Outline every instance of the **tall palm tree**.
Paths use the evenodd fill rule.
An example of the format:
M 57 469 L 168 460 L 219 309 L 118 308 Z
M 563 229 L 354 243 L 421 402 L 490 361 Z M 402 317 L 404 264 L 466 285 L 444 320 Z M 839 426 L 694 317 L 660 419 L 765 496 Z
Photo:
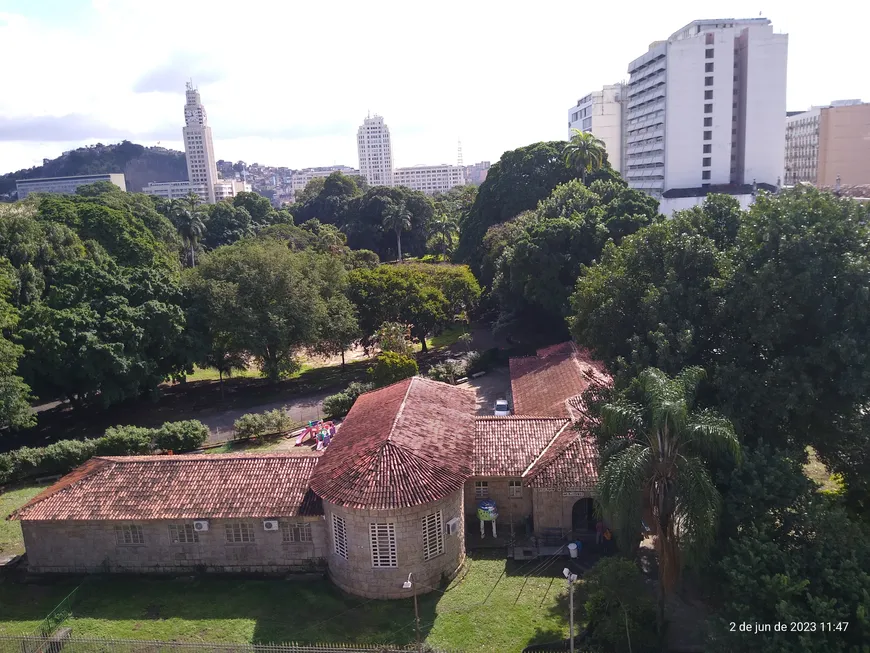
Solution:
M 705 376 L 704 369 L 691 366 L 672 378 L 656 368 L 644 369 L 633 387 L 635 402 L 624 396 L 602 407 L 601 413 L 603 430 L 608 440 L 602 449 L 598 494 L 601 507 L 622 541 L 635 542 L 644 515 L 652 519 L 651 528 L 655 537 L 660 586 L 659 603 L 659 622 L 664 623 L 664 599 L 677 585 L 684 562 L 698 559 L 708 551 L 715 535 L 721 499 L 706 466 L 712 460 L 729 455 L 739 460 L 740 446 L 731 422 L 713 411 L 694 409 L 697 386 Z
M 430 224 L 431 233 L 435 236 L 442 255 L 446 260 L 448 253 L 452 248 L 458 225 L 457 217 L 453 214 L 449 213 L 440 213 L 434 218 Z
M 395 232 L 397 239 L 398 261 L 403 262 L 401 242 L 401 232 L 411 230 L 411 216 L 404 203 L 391 207 L 389 207 L 382 216 L 382 223 L 384 228 Z
M 173 201 L 171 208 L 172 220 L 176 227 L 182 240 L 182 244 L 187 252 L 190 267 L 195 267 L 195 251 L 206 230 L 205 225 L 197 208 L 200 203 L 199 197 L 193 192 L 184 197 Z
M 581 180 L 585 183 L 587 175 L 596 171 L 603 167 L 606 160 L 606 151 L 604 142 L 599 139 L 589 132 L 583 132 L 577 129 L 573 129 L 573 135 L 570 141 L 565 147 L 563 151 L 565 158 L 566 165 L 577 170 L 580 175 Z

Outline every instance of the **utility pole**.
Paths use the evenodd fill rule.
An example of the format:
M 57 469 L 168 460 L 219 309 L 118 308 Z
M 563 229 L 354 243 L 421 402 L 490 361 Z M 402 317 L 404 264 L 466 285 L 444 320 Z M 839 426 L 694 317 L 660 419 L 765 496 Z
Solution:
M 569 595 L 569 645 L 570 653 L 574 653 L 574 624 L 573 591 L 573 584 L 578 578 L 576 574 L 572 574 L 568 568 L 563 568 L 563 574 L 567 579 Z
M 420 625 L 418 605 L 417 596 L 416 585 L 413 581 L 412 577 L 413 573 L 409 573 L 408 580 L 403 583 L 403 589 L 413 589 L 413 595 L 415 616 L 416 632 L 416 645 L 418 653 L 422 653 L 422 645 L 420 635 Z

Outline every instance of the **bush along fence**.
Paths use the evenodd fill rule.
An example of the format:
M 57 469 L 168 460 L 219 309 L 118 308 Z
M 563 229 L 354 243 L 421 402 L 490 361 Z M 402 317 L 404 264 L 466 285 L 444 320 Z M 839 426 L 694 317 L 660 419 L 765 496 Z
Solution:
M 244 440 L 258 438 L 275 437 L 286 434 L 299 427 L 299 423 L 294 421 L 283 409 L 275 409 L 261 413 L 249 413 L 242 416 L 234 422 L 234 429 L 233 434 L 234 440 Z
M 333 644 L 223 644 L 196 642 L 178 642 L 104 639 L 75 637 L 58 633 L 49 639 L 33 636 L 0 636 L 0 653 L 14 653 L 46 651 L 69 653 L 175 653 L 179 652 L 202 653 L 406 653 L 419 650 L 416 646 Z M 432 648 L 424 644 L 422 650 L 426 653 L 459 653 Z
M 118 426 L 108 428 L 102 437 L 82 440 L 62 440 L 43 447 L 25 447 L 0 455 L 0 486 L 40 477 L 65 474 L 94 456 L 113 456 L 151 454 L 159 451 L 181 453 L 197 449 L 207 440 L 209 433 L 208 428 L 196 419 L 164 423 L 161 427 L 152 429 L 132 426 Z

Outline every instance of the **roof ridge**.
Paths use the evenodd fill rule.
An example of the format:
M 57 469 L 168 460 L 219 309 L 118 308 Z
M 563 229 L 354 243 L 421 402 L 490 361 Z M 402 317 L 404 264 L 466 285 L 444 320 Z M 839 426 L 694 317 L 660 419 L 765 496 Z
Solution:
M 289 451 L 269 451 L 246 453 L 242 452 L 214 454 L 198 453 L 187 453 L 167 455 L 163 454 L 146 454 L 122 456 L 94 456 L 91 460 L 104 460 L 115 463 L 168 462 L 173 462 L 197 460 L 209 460 L 258 459 L 273 458 L 318 459 L 322 456 L 323 451 L 305 454 Z
M 384 444 L 390 443 L 394 432 L 398 423 L 399 419 L 403 413 L 405 407 L 412 387 L 417 376 L 411 377 L 401 403 L 394 418 L 393 423 L 384 442 Z
M 71 472 L 63 477 L 34 497 L 29 501 L 9 514 L 5 520 L 14 520 L 19 518 L 22 513 L 29 510 L 40 503 L 48 499 L 68 491 L 75 486 L 90 478 L 97 473 L 105 470 L 105 465 L 92 464 L 96 461 L 104 461 L 113 465 L 113 461 L 109 460 L 105 457 L 94 457 L 81 464 L 77 469 L 86 472 L 62 486 L 52 491 L 52 488 L 58 485 L 69 475 L 75 473 L 75 469 Z M 82 468 L 90 464 L 90 468 L 86 469 Z
M 474 420 L 490 420 L 494 421 L 513 420 L 523 419 L 524 420 L 557 420 L 561 421 L 569 419 L 569 418 L 562 416 L 548 416 L 534 415 L 516 414 L 514 415 L 501 416 L 487 415 L 475 416 Z
M 566 422 L 556 433 L 533 461 L 529 465 L 520 477 L 525 478 L 530 471 L 542 458 L 549 450 L 559 436 L 564 432 L 566 428 L 572 424 L 572 421 L 568 418 L 564 418 Z

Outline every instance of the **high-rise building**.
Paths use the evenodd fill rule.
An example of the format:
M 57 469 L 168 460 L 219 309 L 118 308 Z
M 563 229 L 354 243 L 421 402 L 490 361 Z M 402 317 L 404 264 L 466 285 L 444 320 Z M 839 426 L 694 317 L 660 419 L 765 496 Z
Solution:
M 785 172 L 784 183 L 791 185 L 801 182 L 807 182 L 822 187 L 835 187 L 838 182 L 843 185 L 859 185 L 870 184 L 870 103 L 863 103 L 859 100 L 839 100 L 825 106 L 816 106 L 806 111 L 790 113 L 786 119 Z
M 24 179 L 16 180 L 16 187 L 19 200 L 25 199 L 29 194 L 37 193 L 75 194 L 79 187 L 103 181 L 109 182 L 117 186 L 122 190 L 126 191 L 125 175 L 121 173 L 108 173 L 104 174 L 85 175 L 61 177 Z
M 465 167 L 456 165 L 443 164 L 439 165 L 420 165 L 395 169 L 393 173 L 393 186 L 403 186 L 429 194 L 433 194 L 437 192 L 445 192 L 456 186 L 462 186 L 466 184 Z
M 486 179 L 491 163 L 488 161 L 483 161 L 471 165 L 465 166 L 465 174 L 467 183 L 477 186 L 481 185 Z
M 215 183 L 218 179 L 211 129 L 208 125 L 206 112 L 201 100 L 199 92 L 189 81 L 186 87 L 186 102 L 184 107 L 185 125 L 183 133 L 188 172 L 188 180 L 192 186 L 204 187 L 207 195 L 203 199 L 210 204 L 215 202 Z
M 658 198 L 671 189 L 699 189 L 722 185 L 741 186 L 754 183 L 774 186 L 782 179 L 785 145 L 786 99 L 786 78 L 788 35 L 774 33 L 771 21 L 765 18 L 695 20 L 662 41 L 654 42 L 645 54 L 630 63 L 624 121 L 623 175 L 631 187 L 643 190 Z
M 569 140 L 573 135 L 574 129 L 584 132 L 590 132 L 604 143 L 610 165 L 617 171 L 622 172 L 623 119 L 623 103 L 626 88 L 624 84 L 605 85 L 602 90 L 591 93 L 583 97 L 569 111 Z
M 361 176 L 372 186 L 393 186 L 393 162 L 391 142 L 389 129 L 381 116 L 376 115 L 367 117 L 358 131 L 358 140 L 359 166 Z

